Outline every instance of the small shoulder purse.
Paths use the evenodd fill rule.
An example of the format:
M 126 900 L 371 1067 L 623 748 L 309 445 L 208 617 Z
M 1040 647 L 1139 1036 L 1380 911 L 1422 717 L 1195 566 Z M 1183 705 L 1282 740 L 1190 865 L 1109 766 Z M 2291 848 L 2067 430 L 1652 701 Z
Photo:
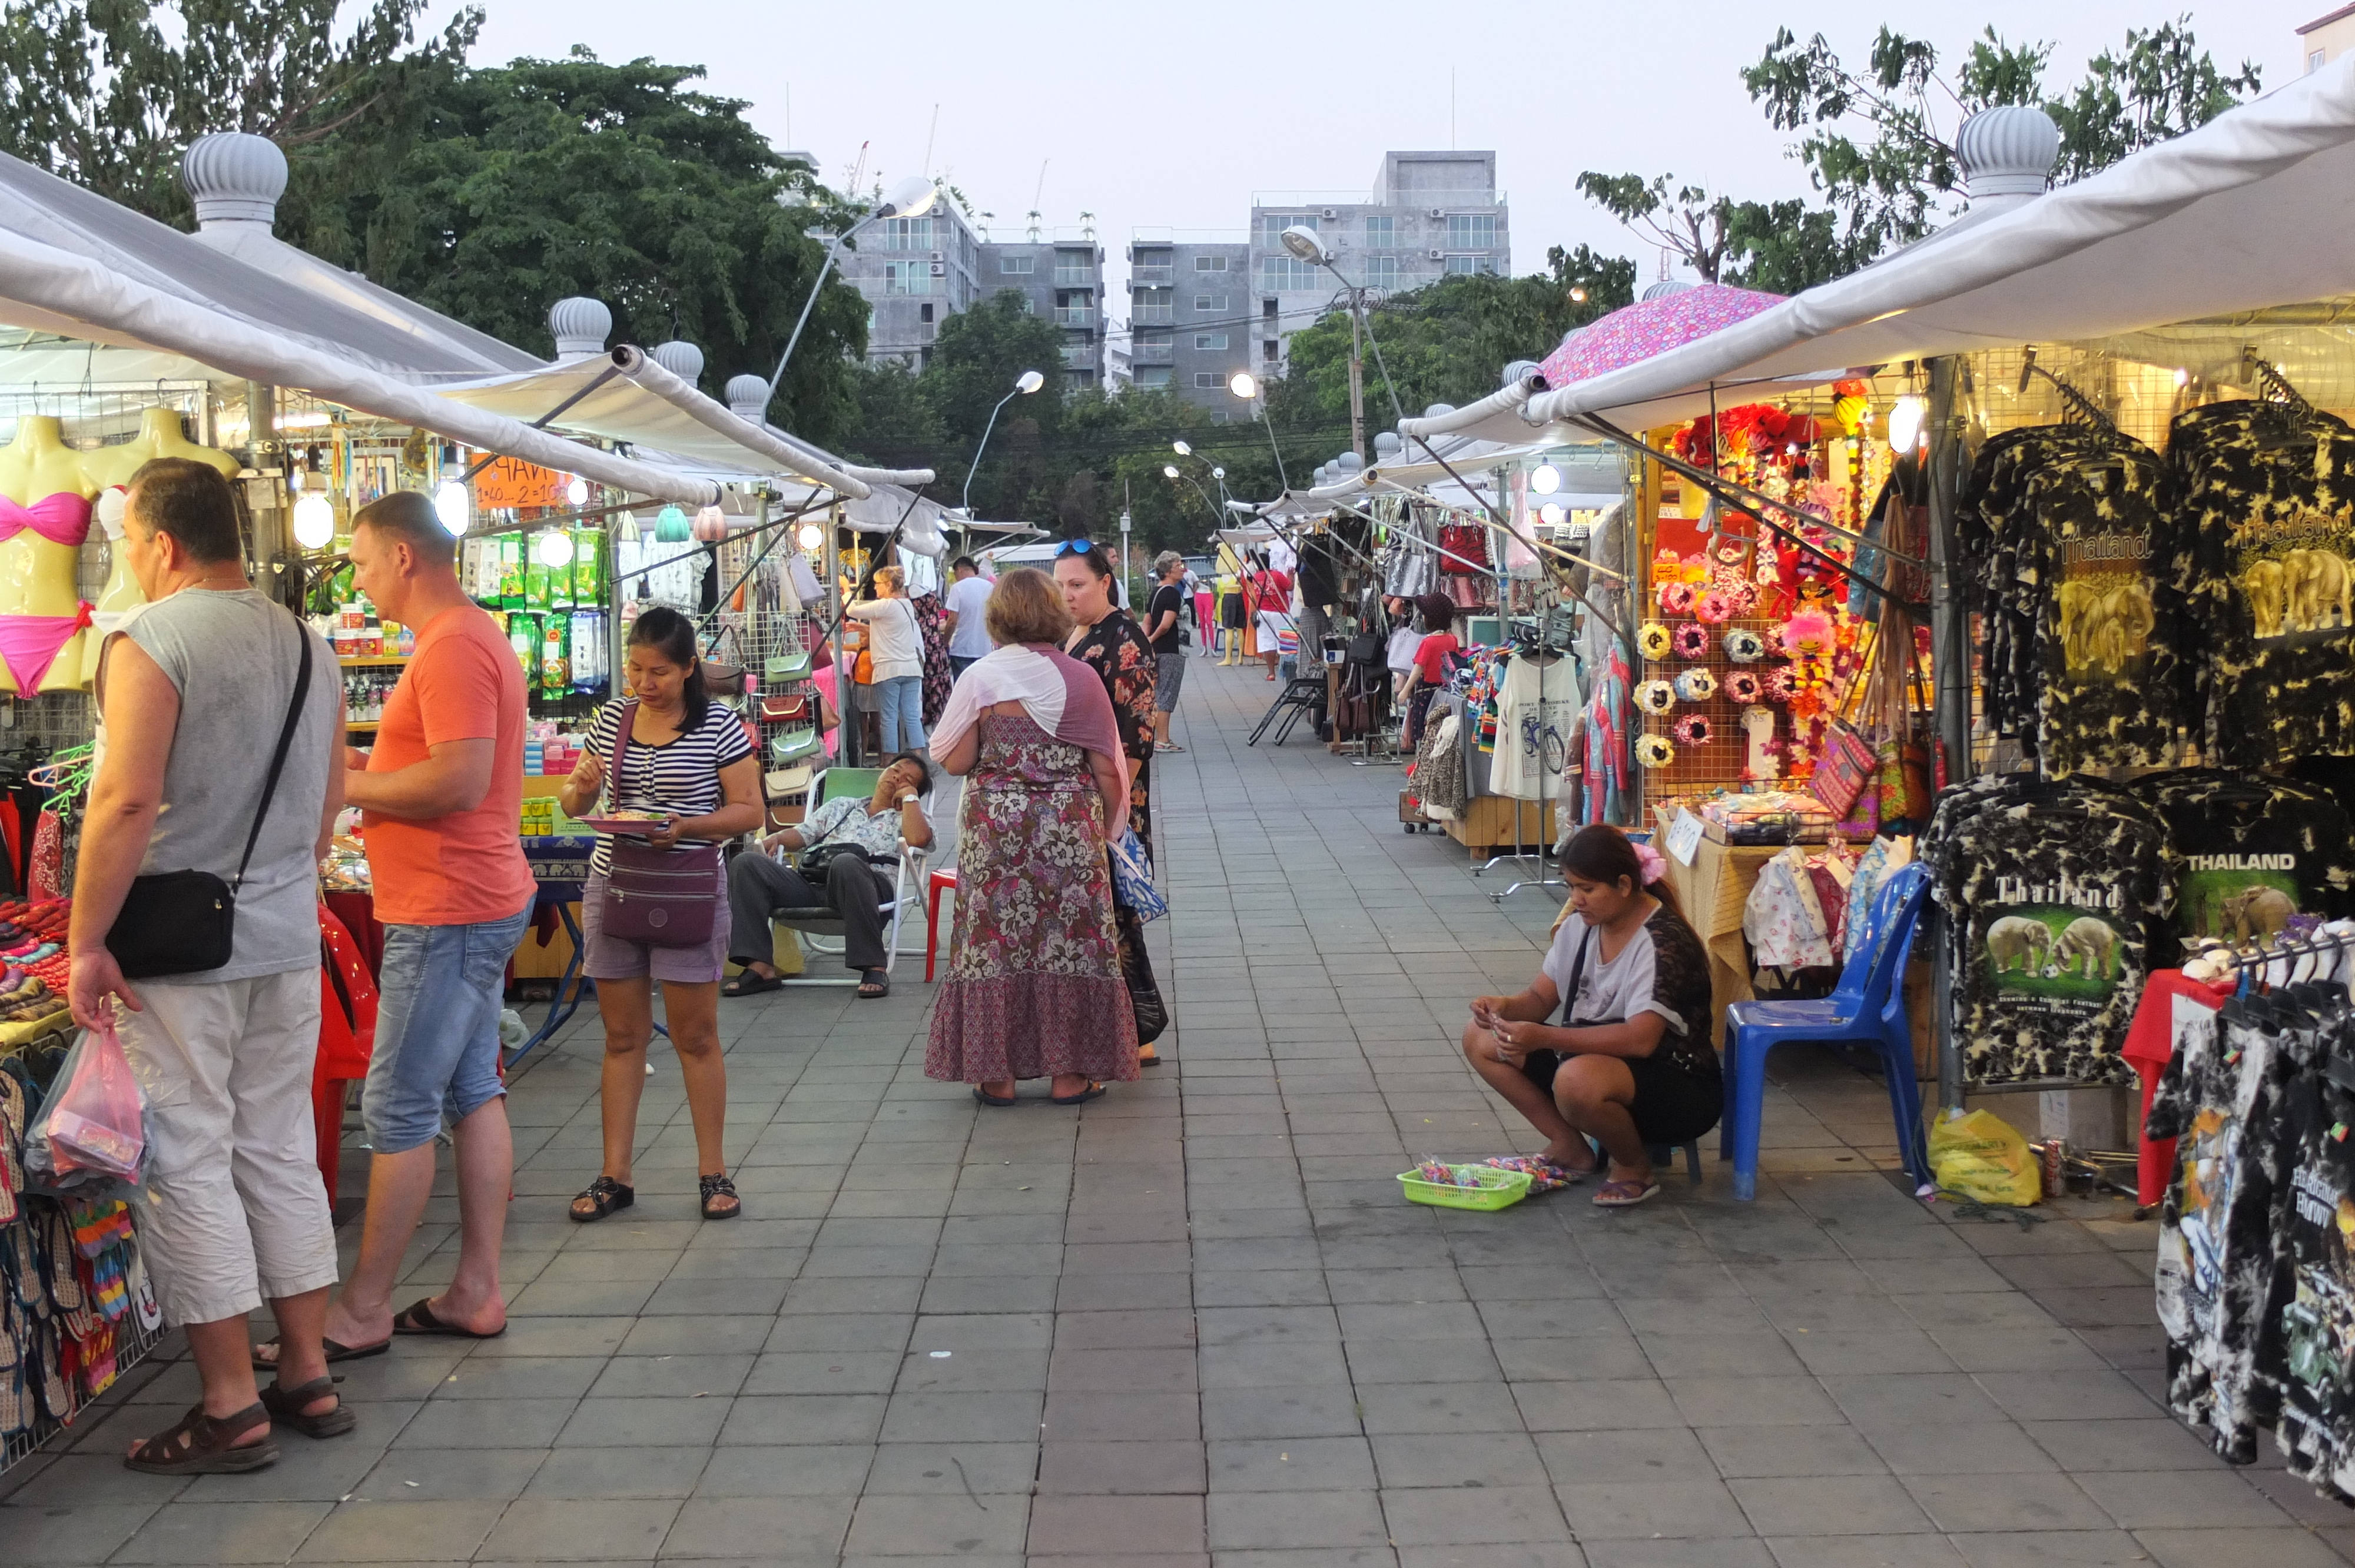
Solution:
M 717 927 L 721 846 L 715 844 L 684 845 L 665 850 L 627 835 L 613 836 L 607 881 L 599 911 L 602 935 L 655 947 L 692 948 L 709 942 Z M 625 705 L 617 727 L 608 786 L 618 804 L 623 775 L 638 704 L 634 700 Z

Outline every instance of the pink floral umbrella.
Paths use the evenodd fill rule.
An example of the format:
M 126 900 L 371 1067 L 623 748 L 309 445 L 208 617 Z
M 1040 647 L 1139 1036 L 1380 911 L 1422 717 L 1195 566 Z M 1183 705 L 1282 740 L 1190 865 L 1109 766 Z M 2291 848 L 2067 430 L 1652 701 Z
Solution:
M 1701 284 L 1657 298 L 1646 299 L 1606 315 L 1570 334 L 1541 364 L 1540 370 L 1550 387 L 1557 388 L 1648 360 L 1663 352 L 1703 338 L 1780 303 L 1785 296 L 1717 284 Z

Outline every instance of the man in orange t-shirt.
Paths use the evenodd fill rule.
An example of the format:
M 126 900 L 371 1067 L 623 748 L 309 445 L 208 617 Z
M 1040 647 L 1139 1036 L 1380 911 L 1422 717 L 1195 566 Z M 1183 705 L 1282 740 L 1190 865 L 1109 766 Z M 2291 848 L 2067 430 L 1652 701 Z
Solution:
M 326 1323 L 328 1359 L 374 1351 L 398 1332 L 485 1338 L 505 1331 L 506 1308 L 497 1273 L 514 1161 L 499 1072 L 498 1022 L 506 968 L 529 917 L 536 885 L 518 842 L 526 691 L 519 662 L 494 620 L 466 598 L 454 571 L 455 544 L 422 493 L 393 493 L 356 515 L 351 553 L 357 584 L 384 616 L 417 629 L 416 650 L 387 705 L 373 753 L 350 752 L 346 799 L 364 810 L 377 916 L 386 927 L 377 1029 L 362 1110 L 373 1152 L 362 1251 Z M 449 1287 L 393 1314 L 390 1291 L 435 1180 L 434 1139 L 445 1114 L 454 1128 L 462 1228 L 461 1259 Z

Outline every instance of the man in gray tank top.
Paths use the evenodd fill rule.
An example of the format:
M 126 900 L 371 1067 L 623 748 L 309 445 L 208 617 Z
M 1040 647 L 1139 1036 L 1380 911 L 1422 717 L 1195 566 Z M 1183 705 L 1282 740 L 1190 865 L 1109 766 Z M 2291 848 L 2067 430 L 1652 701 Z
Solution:
M 338 664 L 327 644 L 247 582 L 233 493 L 211 467 L 164 458 L 133 475 L 121 549 L 147 599 L 109 638 L 101 665 L 99 748 L 74 884 L 69 998 L 76 1022 L 89 1028 L 112 1016 L 148 1098 L 149 1181 L 136 1200 L 139 1242 L 167 1319 L 185 1329 L 203 1385 L 202 1403 L 173 1427 L 132 1447 L 131 1468 L 176 1476 L 263 1468 L 278 1457 L 276 1426 L 323 1438 L 355 1425 L 327 1375 L 322 1328 L 337 1266 L 331 1217 L 317 1164 L 310 1089 L 322 1008 L 315 875 L 341 803 L 343 726 Z M 230 959 L 221 968 L 127 983 L 105 942 L 139 875 L 195 869 L 234 882 L 259 811 L 261 825 L 235 896 Z M 282 1352 L 274 1385 L 257 1392 L 246 1317 L 266 1298 L 279 1324 Z M 293 706 L 304 639 L 311 643 L 311 673 L 282 771 L 264 810 L 265 768 Z

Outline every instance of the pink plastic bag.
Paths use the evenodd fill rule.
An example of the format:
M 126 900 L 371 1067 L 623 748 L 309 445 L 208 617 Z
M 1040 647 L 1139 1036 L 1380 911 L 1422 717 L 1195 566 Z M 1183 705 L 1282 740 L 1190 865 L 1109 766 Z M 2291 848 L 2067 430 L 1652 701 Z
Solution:
M 37 1141 L 46 1145 L 48 1171 L 58 1178 L 82 1171 L 136 1181 L 144 1152 L 144 1099 L 112 1021 L 80 1035 L 42 1107 Z

